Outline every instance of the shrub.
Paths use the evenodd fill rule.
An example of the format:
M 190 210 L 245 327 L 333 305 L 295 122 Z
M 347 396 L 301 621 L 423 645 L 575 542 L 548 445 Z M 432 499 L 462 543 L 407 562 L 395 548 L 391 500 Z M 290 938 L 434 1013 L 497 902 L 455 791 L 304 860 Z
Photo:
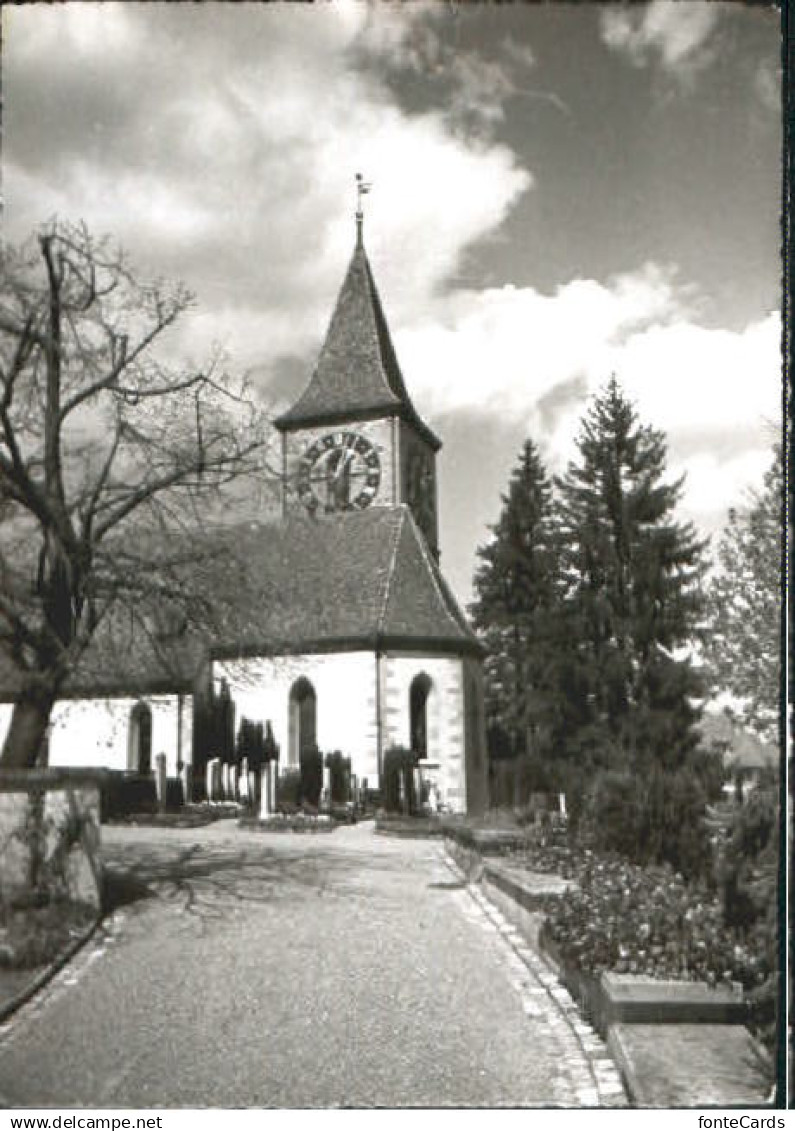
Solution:
M 615 852 L 638 864 L 667 862 L 676 870 L 689 877 L 709 875 L 711 871 L 711 854 L 709 833 L 705 823 L 707 796 L 699 776 L 688 766 L 669 773 L 654 765 L 642 774 L 611 770 L 602 771 L 596 775 L 585 797 L 578 827 L 580 837 L 584 844 L 599 851 Z
M 110 771 L 102 784 L 101 807 L 101 821 L 117 819 L 135 813 L 155 813 L 158 807 L 155 781 L 152 775 L 139 775 L 127 772 Z
M 245 758 L 250 769 L 259 769 L 263 760 L 263 743 L 264 739 L 262 724 L 255 723 L 244 716 L 240 721 L 237 735 L 235 751 L 235 761 L 239 767 Z
M 716 874 L 725 924 L 757 958 L 759 968 L 765 975 L 754 995 L 755 1022 L 761 1029 L 760 1035 L 770 1044 L 774 1038 L 778 991 L 776 971 L 779 965 L 778 835 L 779 825 L 779 801 L 777 784 L 772 775 L 728 815 L 718 844 Z
M 277 806 L 285 812 L 290 808 L 296 810 L 300 802 L 301 790 L 301 771 L 296 768 L 289 768 L 279 773 L 277 789 Z
M 330 803 L 345 804 L 350 798 L 351 758 L 343 756 L 339 750 L 326 756 L 325 763 L 330 772 Z
M 392 746 L 385 751 L 383 765 L 382 788 L 384 807 L 387 812 L 407 811 L 410 815 L 418 812 L 418 801 L 415 788 L 413 771 L 419 760 L 417 754 L 401 746 Z M 401 803 L 401 793 L 404 799 Z
M 315 744 L 304 748 L 300 752 L 299 762 L 300 782 L 300 800 L 316 808 L 319 803 L 322 788 L 323 770 L 323 757 Z

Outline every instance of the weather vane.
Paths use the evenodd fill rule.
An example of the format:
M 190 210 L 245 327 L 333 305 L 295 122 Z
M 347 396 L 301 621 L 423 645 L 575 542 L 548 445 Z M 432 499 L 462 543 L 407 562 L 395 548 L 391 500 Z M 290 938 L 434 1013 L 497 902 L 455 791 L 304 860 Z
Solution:
M 373 183 L 364 181 L 361 172 L 355 175 L 356 182 L 357 200 L 356 220 L 358 241 L 361 245 L 362 239 L 362 231 L 364 214 L 362 200 L 363 196 L 370 192 Z

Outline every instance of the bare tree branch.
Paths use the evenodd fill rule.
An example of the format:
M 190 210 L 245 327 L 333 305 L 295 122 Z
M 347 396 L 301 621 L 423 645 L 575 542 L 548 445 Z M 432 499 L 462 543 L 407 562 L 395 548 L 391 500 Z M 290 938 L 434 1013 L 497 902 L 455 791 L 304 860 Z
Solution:
M 223 374 L 218 356 L 202 367 L 175 368 L 156 353 L 193 299 L 183 286 L 137 280 L 121 253 L 107 241 L 95 241 L 85 227 L 52 223 L 26 248 L 0 250 L 0 657 L 0 671 L 14 671 L 27 722 L 15 728 L 16 708 L 0 760 L 2 764 L 31 765 L 37 754 L 36 726 L 30 726 L 31 710 L 43 735 L 54 699 L 96 646 L 98 631 L 107 645 L 126 624 L 120 640 L 126 641 L 132 624 L 153 649 L 161 634 L 159 622 L 180 624 L 183 614 L 198 632 L 211 610 L 207 595 L 195 585 L 196 544 L 184 541 L 211 505 L 236 483 L 249 475 L 274 476 L 264 456 L 269 423 L 242 384 L 239 389 Z

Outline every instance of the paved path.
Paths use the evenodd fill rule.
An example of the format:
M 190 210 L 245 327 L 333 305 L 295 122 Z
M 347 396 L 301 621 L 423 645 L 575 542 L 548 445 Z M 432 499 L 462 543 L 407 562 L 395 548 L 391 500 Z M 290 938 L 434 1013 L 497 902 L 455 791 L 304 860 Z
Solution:
M 581 1026 L 545 969 L 479 895 L 472 896 L 436 842 L 377 837 L 368 824 L 313 837 L 254 833 L 226 821 L 200 830 L 103 829 L 106 856 L 121 897 L 128 899 L 86 950 L 41 994 L 0 1030 L 0 1107 L 92 1107 L 581 1106 L 623 1102 L 614 1071 L 597 1039 Z

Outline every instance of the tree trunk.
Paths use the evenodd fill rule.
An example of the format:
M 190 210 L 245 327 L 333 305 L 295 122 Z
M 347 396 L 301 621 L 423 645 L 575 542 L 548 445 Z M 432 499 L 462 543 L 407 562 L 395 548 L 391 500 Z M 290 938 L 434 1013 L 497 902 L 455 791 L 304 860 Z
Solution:
M 38 686 L 23 690 L 14 705 L 11 721 L 0 756 L 0 769 L 27 769 L 35 767 L 44 748 L 44 744 L 56 695 L 53 688 Z

